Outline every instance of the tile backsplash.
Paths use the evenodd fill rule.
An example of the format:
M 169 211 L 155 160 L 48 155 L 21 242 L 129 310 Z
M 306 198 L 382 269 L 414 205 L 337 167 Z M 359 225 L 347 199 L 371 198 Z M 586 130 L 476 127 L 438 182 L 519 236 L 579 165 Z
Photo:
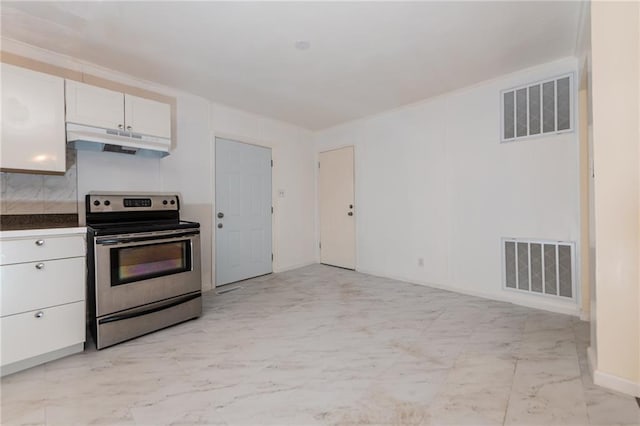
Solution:
M 62 214 L 66 213 L 77 214 L 78 210 L 77 199 L 77 175 L 76 152 L 72 149 L 67 149 L 67 163 L 68 169 L 64 176 L 14 173 L 0 173 L 0 183 L 1 187 L 0 198 L 0 213 L 4 215 L 19 214 Z

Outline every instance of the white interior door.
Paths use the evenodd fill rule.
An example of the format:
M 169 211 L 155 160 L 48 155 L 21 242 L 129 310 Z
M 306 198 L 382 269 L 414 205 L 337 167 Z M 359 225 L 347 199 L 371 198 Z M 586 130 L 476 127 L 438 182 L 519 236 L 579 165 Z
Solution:
M 215 187 L 216 261 L 216 285 L 219 286 L 272 272 L 272 258 L 271 149 L 224 139 L 215 138 Z
M 354 192 L 354 151 L 352 146 L 320 153 L 319 184 L 320 230 L 320 252 L 321 263 L 355 270 L 355 225 Z

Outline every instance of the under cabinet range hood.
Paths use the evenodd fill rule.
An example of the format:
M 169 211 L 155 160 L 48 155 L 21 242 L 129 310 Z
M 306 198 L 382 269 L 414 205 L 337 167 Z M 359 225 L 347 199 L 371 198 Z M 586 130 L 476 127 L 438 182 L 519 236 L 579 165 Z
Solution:
M 144 157 L 161 158 L 169 155 L 169 151 L 171 143 L 170 139 L 152 136 L 142 135 L 116 129 L 108 129 L 70 123 L 66 123 L 67 144 L 79 150 L 87 150 L 119 153 Z

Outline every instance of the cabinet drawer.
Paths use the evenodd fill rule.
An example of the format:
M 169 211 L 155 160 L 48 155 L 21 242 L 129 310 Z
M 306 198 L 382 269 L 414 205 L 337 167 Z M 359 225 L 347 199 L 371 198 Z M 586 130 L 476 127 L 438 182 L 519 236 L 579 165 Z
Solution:
M 83 301 L 70 304 L 0 318 L 1 340 L 1 361 L 3 366 L 9 364 L 77 344 L 85 341 L 85 303 Z
M 4 240 L 2 242 L 0 261 L 0 265 L 56 259 L 74 257 L 85 256 L 85 235 L 68 235 L 66 236 L 42 236 L 16 239 Z
M 0 316 L 6 316 L 36 309 L 85 300 L 85 257 L 71 258 L 0 266 L 1 288 Z

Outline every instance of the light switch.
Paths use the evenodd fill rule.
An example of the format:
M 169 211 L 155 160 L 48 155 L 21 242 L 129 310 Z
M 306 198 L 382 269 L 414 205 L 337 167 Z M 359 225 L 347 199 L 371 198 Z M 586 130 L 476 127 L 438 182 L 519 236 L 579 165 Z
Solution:
M 279 198 L 284 198 L 285 196 L 285 191 L 283 189 L 279 189 L 281 190 L 278 190 L 278 194 Z

